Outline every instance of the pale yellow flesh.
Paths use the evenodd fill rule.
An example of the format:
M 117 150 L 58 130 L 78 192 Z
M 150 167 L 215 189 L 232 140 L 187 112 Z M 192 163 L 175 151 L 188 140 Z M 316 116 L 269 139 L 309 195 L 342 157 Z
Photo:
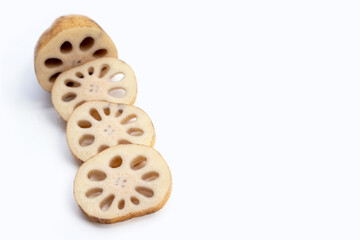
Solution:
M 78 160 L 85 161 L 109 147 L 126 143 L 135 143 L 149 146 L 153 146 L 155 139 L 155 131 L 151 120 L 145 112 L 135 106 L 111 103 L 100 101 L 91 101 L 83 104 L 77 108 L 70 117 L 67 126 L 66 136 L 71 151 Z
M 166 202 L 170 195 L 172 183 L 171 174 L 165 161 L 157 151 L 150 147 L 141 145 L 130 144 L 111 147 L 85 162 L 79 169 L 76 175 L 74 183 L 74 196 L 80 208 L 91 218 L 102 223 L 111 223 L 121 221 L 151 213 L 161 209 Z
M 117 51 L 115 45 L 106 33 L 99 28 L 89 27 L 74 27 L 60 32 L 54 37 L 44 46 L 40 49 L 35 58 L 35 71 L 39 83 L 46 91 L 51 91 L 53 85 L 61 74 L 56 77 L 54 76 L 57 74 L 95 59 L 103 57 L 112 57 L 117 58 Z M 80 47 L 81 42 L 87 37 L 91 37 L 94 41 L 93 44 L 88 44 L 87 48 L 82 50 Z M 65 52 L 60 49 L 64 42 L 69 42 L 72 46 L 71 51 Z M 45 64 L 47 60 L 53 58 L 60 59 L 62 63 Z M 97 51 L 102 49 L 105 51 Z
M 137 85 L 135 75 L 131 67 L 124 62 L 118 59 L 108 57 L 104 57 L 87 63 L 78 67 L 73 68 L 61 74 L 56 81 L 53 87 L 51 94 L 52 101 L 55 108 L 62 118 L 67 121 L 74 109 L 85 101 L 102 100 L 115 103 L 133 104 L 135 101 L 137 93 Z M 123 76 L 121 80 L 115 78 L 120 75 Z

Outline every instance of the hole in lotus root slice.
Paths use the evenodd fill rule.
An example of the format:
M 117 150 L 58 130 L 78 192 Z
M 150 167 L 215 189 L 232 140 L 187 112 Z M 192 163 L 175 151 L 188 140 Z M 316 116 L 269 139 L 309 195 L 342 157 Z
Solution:
M 126 94 L 126 90 L 120 87 L 116 88 L 114 88 L 110 90 L 109 90 L 108 94 L 113 97 L 116 98 L 121 98 L 125 96 Z
M 102 119 L 98 111 L 94 108 L 92 108 L 89 113 L 95 120 L 99 121 L 103 120 Z
M 140 194 L 148 198 L 150 198 L 154 196 L 154 191 L 151 189 L 146 187 L 140 186 L 139 186 L 134 189 Z
M 136 114 L 130 114 L 121 121 L 121 124 L 125 124 L 123 125 L 135 122 L 137 119 L 137 118 Z
M 110 66 L 107 64 L 106 64 L 102 66 L 100 71 L 99 78 L 101 78 L 105 76 L 109 71 L 110 70 Z
M 144 132 L 142 129 L 138 128 L 131 128 L 127 130 L 127 133 L 132 136 L 141 136 L 145 133 Z
M 93 54 L 93 57 L 97 58 L 104 57 L 107 53 L 108 51 L 105 49 L 100 49 L 96 50 Z
M 62 72 L 58 72 L 50 76 L 49 81 L 51 82 L 55 82 L 55 81 L 61 73 Z
M 80 78 L 84 78 L 84 74 L 80 72 L 76 72 L 75 76 L 76 74 L 76 77 Z
M 103 193 L 103 189 L 101 188 L 93 188 L 89 190 L 88 190 L 85 195 L 86 195 L 86 197 L 90 198 L 94 198 L 99 196 Z
M 107 145 L 101 145 L 98 149 L 98 153 L 99 153 L 109 148 L 109 146 Z
M 88 74 L 91 76 L 94 72 L 94 67 L 89 67 L 88 70 Z
M 68 41 L 66 41 L 60 46 L 60 50 L 62 54 L 63 53 L 65 54 L 71 52 L 73 47 L 72 48 L 72 44 Z
M 135 205 L 139 205 L 140 202 L 139 199 L 133 196 L 130 198 L 130 199 L 133 204 Z
M 118 204 L 118 208 L 121 210 L 124 209 L 125 205 L 125 200 L 123 199 L 121 200 L 120 200 Z
M 147 160 L 147 158 L 143 156 L 137 156 L 136 158 L 131 161 L 130 165 L 131 169 L 136 170 L 143 169 L 141 168 L 145 167 Z
M 95 41 L 94 42 L 94 38 L 90 37 L 85 37 L 87 38 L 84 38 L 80 44 L 79 48 L 80 48 L 81 51 L 88 51 L 93 46 Z
M 92 127 L 92 125 L 90 121 L 86 120 L 79 120 L 81 121 L 77 121 L 79 122 L 77 123 L 80 128 L 88 128 Z
M 55 58 L 48 58 L 47 60 L 46 58 L 45 65 L 46 67 L 51 68 L 55 68 L 61 66 L 63 63 L 61 59 Z
M 70 93 L 66 93 L 64 96 L 63 94 L 62 101 L 67 102 L 69 102 L 75 99 L 77 95 L 75 93 L 69 92 Z
M 113 157 L 110 162 L 109 165 L 112 168 L 117 168 L 121 166 L 123 161 L 121 157 L 122 156 L 116 155 L 118 156 Z
M 67 87 L 74 88 L 80 87 L 81 85 L 79 82 L 69 79 L 64 82 Z
M 103 109 L 105 115 L 108 116 L 110 115 L 110 109 L 111 108 L 107 107 Z
M 92 181 L 101 181 L 105 180 L 107 176 L 105 172 L 98 170 L 93 170 L 89 171 L 89 172 L 87 176 L 89 180 L 90 179 Z
M 118 142 L 119 146 L 121 144 L 131 144 L 131 142 L 127 140 L 123 139 L 119 140 Z
M 100 209 L 103 211 L 107 211 L 111 206 L 115 197 L 112 193 L 111 195 L 107 196 L 100 204 Z
M 83 147 L 89 146 L 94 142 L 95 138 L 93 135 L 86 134 L 82 136 L 79 140 L 79 145 Z
M 114 75 L 110 78 L 110 80 L 108 81 L 113 82 L 118 82 L 122 80 L 125 76 L 123 73 L 118 73 Z
M 154 171 L 150 171 L 152 172 L 148 172 L 142 175 L 142 180 L 149 182 L 149 181 L 153 181 L 159 177 L 159 173 Z
M 123 109 L 118 109 L 115 114 L 115 117 L 119 117 L 123 112 Z

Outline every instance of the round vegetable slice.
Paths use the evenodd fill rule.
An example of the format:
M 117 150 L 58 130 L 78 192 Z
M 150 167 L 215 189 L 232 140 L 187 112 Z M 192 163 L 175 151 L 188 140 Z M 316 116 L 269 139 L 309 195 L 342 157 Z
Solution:
M 71 151 L 76 158 L 82 161 L 85 161 L 102 151 L 114 145 L 135 143 L 149 146 L 153 146 L 155 141 L 155 131 L 150 118 L 144 111 L 134 106 L 122 104 L 118 104 L 101 101 L 91 101 L 83 104 L 76 109 L 69 118 L 66 131 L 67 141 Z
M 93 220 L 102 223 L 113 223 L 148 214 L 158 211 L 162 208 L 170 196 L 172 185 L 172 180 L 170 171 L 165 161 L 157 151 L 150 147 L 136 144 L 130 144 L 111 147 L 92 158 L 79 167 L 74 183 L 74 195 L 77 203 L 84 213 Z
M 118 59 L 109 57 L 104 57 L 87 63 L 64 72 L 59 76 L 52 89 L 51 96 L 54 107 L 64 120 L 67 121 L 74 109 L 86 101 L 98 100 L 102 100 L 116 103 L 133 104 L 135 101 L 137 93 L 137 85 L 135 75 L 131 67 L 124 62 Z
M 36 76 L 40 85 L 47 91 L 51 91 L 53 84 L 61 74 L 63 72 L 69 69 L 80 65 L 97 58 L 108 56 L 117 58 L 117 51 L 115 46 L 110 38 L 101 28 L 98 24 L 86 16 L 76 15 L 67 15 L 56 19 L 52 25 L 40 37 L 35 48 L 35 55 L 34 59 Z

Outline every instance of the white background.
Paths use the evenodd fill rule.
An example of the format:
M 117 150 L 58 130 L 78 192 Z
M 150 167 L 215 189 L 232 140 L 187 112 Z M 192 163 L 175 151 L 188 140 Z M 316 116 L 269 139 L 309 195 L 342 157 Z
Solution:
M 1 2 L 0 12 L 1 32 L 1 151 L 0 239 L 247 239 L 360 239 L 360 31 L 360 1 L 303 0 L 299 1 L 85 1 L 12 1 Z M 157 135 L 155 147 L 167 160 L 173 175 L 173 192 L 166 206 L 155 214 L 112 225 L 102 225 L 88 221 L 77 206 L 72 193 L 73 180 L 78 167 L 66 144 L 65 125 L 52 106 L 49 94 L 38 85 L 33 68 L 33 50 L 39 36 L 58 16 L 71 13 L 88 15 L 100 24 L 117 45 L 119 57 L 132 66 L 136 73 L 139 87 L 136 105 L 145 110 L 154 122 Z

